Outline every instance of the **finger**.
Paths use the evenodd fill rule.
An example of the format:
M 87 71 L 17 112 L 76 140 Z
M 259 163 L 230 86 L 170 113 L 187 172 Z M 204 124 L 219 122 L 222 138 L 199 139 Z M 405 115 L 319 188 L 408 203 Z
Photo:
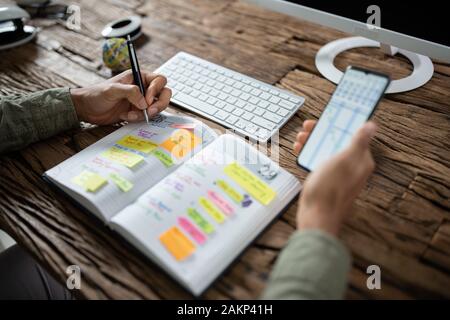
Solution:
M 111 98 L 116 100 L 123 99 L 127 99 L 130 103 L 134 105 L 140 109 L 147 109 L 147 103 L 144 97 L 140 92 L 139 88 L 135 85 L 118 83 L 113 83 L 108 87 L 107 91 L 110 95 Z
M 125 112 L 119 115 L 119 118 L 124 121 L 133 122 L 141 121 L 144 120 L 145 115 L 144 117 L 143 111 L 128 111 L 130 112 Z
M 301 144 L 303 146 L 306 142 L 310 134 L 309 132 L 302 132 L 298 134 L 297 138 L 297 142 Z
M 300 143 L 296 142 L 294 142 L 293 146 L 294 154 L 299 154 L 300 151 L 302 146 Z
M 172 93 L 171 89 L 170 89 L 166 87 L 164 88 L 163 88 L 158 97 L 158 100 L 151 105 L 147 110 L 148 111 L 148 115 L 151 117 L 155 116 L 156 114 L 164 110 L 168 105 L 169 104 Z
M 305 120 L 303 123 L 303 127 L 305 131 L 311 132 L 315 126 L 317 122 L 316 120 Z
M 148 105 L 151 105 L 156 97 L 158 97 L 163 89 L 166 85 L 167 84 L 167 80 L 164 76 L 160 75 L 158 75 L 152 79 L 149 83 L 149 85 L 146 91 L 146 98 Z
M 356 151 L 363 152 L 368 149 L 371 140 L 375 134 L 377 127 L 375 123 L 373 122 L 368 122 L 362 126 L 357 132 L 353 138 L 352 141 L 351 148 Z

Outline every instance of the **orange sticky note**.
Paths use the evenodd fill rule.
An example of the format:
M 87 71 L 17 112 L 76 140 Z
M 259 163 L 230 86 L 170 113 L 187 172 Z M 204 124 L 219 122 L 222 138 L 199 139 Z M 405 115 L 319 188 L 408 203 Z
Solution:
M 183 233 L 177 226 L 173 226 L 162 234 L 159 238 L 161 242 L 165 247 L 174 257 L 178 261 L 184 260 L 188 257 L 195 251 L 196 247 L 189 238 L 185 235 Z
M 184 129 L 179 129 L 172 134 L 170 138 L 164 141 L 160 146 L 165 149 L 178 158 L 182 158 L 186 155 L 193 149 L 201 142 L 201 138 L 197 137 L 194 133 L 188 130 Z

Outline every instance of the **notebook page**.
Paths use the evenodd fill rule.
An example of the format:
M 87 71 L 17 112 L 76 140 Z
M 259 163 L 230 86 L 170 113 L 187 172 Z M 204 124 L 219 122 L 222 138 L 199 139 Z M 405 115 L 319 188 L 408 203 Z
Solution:
M 217 136 L 212 130 L 195 119 L 171 115 L 167 113 L 163 113 L 149 124 L 141 122 L 126 125 L 120 129 L 105 137 L 59 165 L 46 172 L 47 177 L 52 179 L 66 191 L 75 192 L 77 199 L 84 198 L 97 207 L 104 219 L 108 220 L 119 211 L 164 177 L 175 170 L 180 164 L 214 140 Z M 187 137 L 191 139 L 188 144 L 184 144 L 180 147 L 177 143 L 180 138 Z
M 239 139 L 229 135 L 223 135 L 144 194 L 135 202 L 116 215 L 111 222 L 114 228 L 168 272 L 181 281 L 195 294 L 201 293 L 250 242 L 289 202 L 300 191 L 300 185 L 297 179 Z M 271 179 L 264 177 L 260 169 L 269 163 L 272 171 L 278 173 Z M 247 154 L 238 152 L 232 148 L 223 148 L 228 145 L 236 145 L 247 150 Z M 253 182 L 249 177 L 256 178 Z

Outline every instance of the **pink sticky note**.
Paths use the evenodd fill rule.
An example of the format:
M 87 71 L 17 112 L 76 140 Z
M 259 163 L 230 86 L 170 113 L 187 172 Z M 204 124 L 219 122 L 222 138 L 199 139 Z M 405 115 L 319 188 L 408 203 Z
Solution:
M 233 214 L 234 212 L 234 210 L 230 204 L 217 193 L 211 190 L 210 189 L 207 193 L 208 196 L 220 210 L 229 216 Z
M 184 231 L 190 235 L 199 245 L 202 245 L 206 240 L 206 239 L 205 235 L 198 230 L 189 220 L 183 217 L 178 217 L 178 222 Z

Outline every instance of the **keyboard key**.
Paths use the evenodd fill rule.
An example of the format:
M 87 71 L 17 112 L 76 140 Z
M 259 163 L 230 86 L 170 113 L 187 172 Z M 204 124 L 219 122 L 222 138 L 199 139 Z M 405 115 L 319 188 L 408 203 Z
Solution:
M 283 108 L 281 108 L 277 111 L 277 115 L 278 114 L 283 117 L 287 116 L 289 112 L 289 111 Z
M 218 98 L 222 100 L 226 100 L 228 97 L 228 95 L 222 92 L 218 95 Z
M 254 111 L 253 112 L 255 115 L 260 116 L 264 113 L 264 109 L 260 108 L 261 107 L 256 107 Z
M 241 129 L 244 129 L 248 124 L 248 122 L 244 120 L 240 119 L 239 121 L 235 123 L 235 126 Z
M 237 98 L 230 96 L 225 100 L 228 102 L 232 104 L 236 103 L 238 101 Z
M 246 101 L 251 97 L 250 95 L 246 93 L 242 93 L 240 96 L 241 99 Z
M 231 96 L 232 95 L 236 97 L 240 96 L 241 92 L 240 90 L 235 89 L 231 92 Z
M 279 106 L 286 108 L 289 110 L 290 110 L 294 109 L 296 105 L 293 103 L 285 100 L 281 100 L 283 101 L 280 101 Z
M 248 112 L 244 112 L 244 115 L 243 113 L 242 118 L 248 121 L 250 121 L 254 116 L 252 113 Z
M 269 105 L 270 104 L 266 101 L 260 100 L 258 104 L 258 106 L 262 107 L 263 108 L 267 108 Z
M 208 98 L 208 96 L 204 94 L 200 94 L 199 98 L 198 99 L 202 101 L 206 101 Z
M 272 122 L 265 119 L 261 117 L 254 117 L 251 121 L 256 124 L 262 127 L 271 131 L 275 128 L 276 124 Z
M 177 100 L 182 102 L 194 108 L 210 115 L 214 115 L 218 110 L 217 108 L 199 100 L 192 97 L 181 92 L 180 92 L 176 94 L 176 96 Z
M 280 98 L 272 96 L 269 100 L 271 102 L 276 104 L 280 102 L 281 100 Z
M 225 86 L 221 83 L 216 83 L 214 86 L 214 88 L 218 90 L 222 90 L 224 87 Z
M 243 89 L 241 88 L 245 85 L 241 82 L 237 82 L 232 86 L 237 89 Z
M 246 110 L 250 112 L 252 112 L 255 108 L 255 106 L 251 104 L 246 104 L 245 108 L 244 106 L 245 110 Z
M 249 103 L 253 103 L 251 104 L 257 105 L 259 102 L 261 100 L 255 97 L 252 97 L 249 99 Z
M 289 101 L 290 101 L 297 105 L 298 104 L 303 100 L 300 100 L 300 99 L 293 97 L 289 97 Z
M 224 108 L 224 110 L 228 112 L 232 112 L 235 108 L 234 106 L 230 104 L 226 104 Z
M 222 110 L 219 110 L 215 115 L 215 117 L 221 120 L 225 120 L 228 116 L 229 114 L 226 112 Z
M 236 108 L 232 113 L 237 116 L 241 116 L 244 112 L 242 109 Z
M 242 89 L 244 92 L 248 93 L 252 92 L 250 91 L 254 89 L 250 86 L 248 85 L 245 85 Z
M 262 91 L 258 89 L 254 89 L 251 91 L 251 95 L 252 94 L 255 96 L 259 96 L 262 92 Z
M 266 109 L 272 112 L 276 112 L 279 108 L 277 105 L 271 104 L 270 104 L 269 108 Z
M 260 96 L 260 98 L 264 100 L 268 100 L 271 96 L 269 93 L 265 92 L 263 92 Z
M 244 108 L 246 105 L 246 103 L 242 100 L 238 100 L 235 104 L 236 107 L 240 108 Z
M 255 125 L 251 123 L 249 123 L 245 128 L 246 131 L 251 134 L 255 133 L 259 128 Z
M 218 100 L 215 105 L 217 107 L 220 109 L 223 109 L 226 105 L 226 103 L 221 100 Z
M 213 105 L 218 101 L 217 99 L 213 97 L 209 97 L 206 102 L 211 104 Z
M 269 111 L 266 111 L 263 117 L 266 119 L 271 121 L 275 123 L 279 123 L 284 119 L 281 116 L 277 115 L 276 114 Z
M 232 115 L 231 115 L 226 119 L 226 123 L 227 122 L 231 124 L 234 124 L 238 119 L 236 116 Z

